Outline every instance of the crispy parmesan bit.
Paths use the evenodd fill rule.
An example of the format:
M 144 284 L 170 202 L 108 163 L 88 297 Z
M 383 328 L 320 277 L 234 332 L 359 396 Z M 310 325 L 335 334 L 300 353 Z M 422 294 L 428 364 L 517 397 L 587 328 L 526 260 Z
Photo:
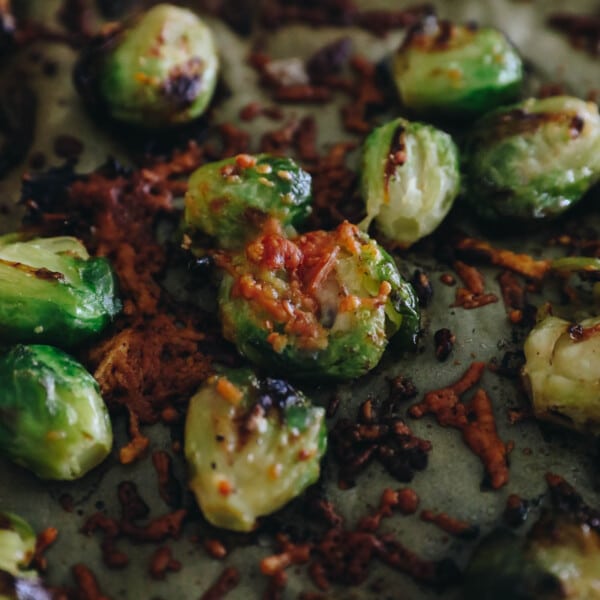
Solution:
M 457 288 L 454 306 L 459 306 L 468 309 L 474 309 L 499 301 L 495 294 L 485 293 L 483 274 L 475 268 L 461 261 L 454 261 L 454 267 L 455 271 L 466 287 L 461 287 Z
M 80 597 L 85 600 L 109 600 L 109 598 L 103 595 L 97 580 L 92 571 L 82 563 L 72 566 L 72 573 L 76 583 Z
M 430 510 L 423 510 L 420 515 L 421 520 L 427 522 L 434 524 L 447 533 L 456 537 L 464 539 L 474 539 L 479 533 L 479 528 L 468 523 L 450 516 L 445 513 L 435 513 Z
M 478 389 L 470 403 L 460 402 L 460 396 L 473 387 L 480 379 L 485 369 L 485 363 L 474 362 L 458 382 L 445 388 L 427 393 L 423 401 L 410 407 L 409 414 L 417 419 L 427 414 L 434 414 L 440 425 L 453 427 L 461 430 L 465 443 L 482 461 L 490 480 L 491 488 L 497 489 L 508 483 L 508 472 L 507 457 L 509 448 L 498 436 L 491 402 L 484 389 Z
M 537 260 L 530 256 L 525 254 L 520 254 L 507 250 L 494 248 L 488 242 L 471 238 L 461 238 L 456 245 L 456 249 L 464 252 L 471 256 L 477 256 L 493 264 L 510 270 L 532 279 L 542 279 L 550 269 L 551 260 Z

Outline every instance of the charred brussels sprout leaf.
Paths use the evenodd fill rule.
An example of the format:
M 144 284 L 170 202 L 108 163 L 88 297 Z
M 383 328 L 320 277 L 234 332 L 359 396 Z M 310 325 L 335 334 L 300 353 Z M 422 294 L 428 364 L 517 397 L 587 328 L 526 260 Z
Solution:
M 204 165 L 195 171 L 191 176 L 185 202 L 185 224 L 191 231 L 198 230 L 215 238 L 220 247 L 229 248 L 240 247 L 251 237 L 257 234 L 266 218 L 270 216 L 278 219 L 286 226 L 299 226 L 311 212 L 310 175 L 303 170 L 291 159 L 264 155 L 255 156 L 243 155 Z
M 524 345 L 526 363 L 523 369 L 523 379 L 530 395 L 535 413 L 538 418 L 549 420 L 583 431 L 600 432 L 600 317 L 584 320 L 579 323 L 573 323 L 554 316 L 547 316 L 531 331 Z
M 597 598 L 600 587 L 600 537 L 595 530 L 584 524 L 580 524 L 563 515 L 545 514 L 535 525 L 525 540 L 510 531 L 498 530 L 484 539 L 476 551 L 465 573 L 464 600 L 565 600 L 570 598 L 583 600 Z
M 146 127 L 164 127 L 187 122 L 199 116 L 205 111 L 216 86 L 218 67 L 217 51 L 210 29 L 191 11 L 168 4 L 159 4 L 148 11 L 129 27 L 117 33 L 101 62 L 99 70 L 99 89 L 110 115 L 116 119 Z
M 522 62 L 516 50 L 501 32 L 493 28 L 470 25 L 457 25 L 447 21 L 439 21 L 434 17 L 430 17 L 409 32 L 395 57 L 394 66 L 394 77 L 402 103 L 415 112 L 421 114 L 467 117 L 479 115 L 508 102 L 516 100 L 519 94 L 523 77 Z
M 41 342 L 55 344 L 62 347 L 74 346 L 104 329 L 121 308 L 120 302 L 116 296 L 115 279 L 107 260 L 103 258 L 91 258 L 82 244 L 76 238 L 64 237 L 25 240 L 16 235 L 0 236 L 0 342 Z
M 460 176 L 458 150 L 449 135 L 429 125 L 398 119 L 373 131 L 367 139 L 363 150 L 362 173 L 361 177 L 363 197 L 366 203 L 367 216 L 360 226 L 366 230 L 373 219 L 382 233 L 389 239 L 407 246 L 432 232 L 441 222 L 449 211 L 460 188 Z
M 0 451 L 17 463 L 31 470 L 39 477 L 45 479 L 71 480 L 82 476 L 106 458 L 112 447 L 112 429 L 107 410 L 99 391 L 99 386 L 90 374 L 81 365 L 68 355 L 53 347 L 41 345 L 17 345 L 0 358 Z
M 313 231 L 292 239 L 284 237 L 277 222 L 269 221 L 259 237 L 247 245 L 244 251 L 220 257 L 220 262 L 225 271 L 219 295 L 219 305 L 225 337 L 235 343 L 240 353 L 255 363 L 295 378 L 349 379 L 366 373 L 378 363 L 391 336 L 398 335 L 405 349 L 414 341 L 419 329 L 419 316 L 415 294 L 411 286 L 402 279 L 392 258 L 375 242 L 346 221 L 332 232 Z
M 16 515 L 4 512 L 0 512 L 0 570 L 9 573 L 14 576 L 21 576 L 28 567 L 33 558 L 36 545 L 36 536 L 33 530 L 28 523 Z
M 318 479 L 320 469 L 319 462 L 325 451 L 327 438 L 324 420 L 324 409 L 311 406 L 306 397 L 283 381 L 271 379 L 259 380 L 247 369 L 228 371 L 209 380 L 191 400 L 186 420 L 185 435 L 185 452 L 190 474 L 190 485 L 206 518 L 216 526 L 239 531 L 250 531 L 255 527 L 257 518 L 274 512 L 299 494 Z
M 498 110 L 485 116 L 476 124 L 467 146 L 467 199 L 475 211 L 482 217 L 500 220 L 532 220 L 558 216 L 579 200 L 600 177 L 600 118 L 596 104 L 565 96 L 542 99 L 530 99 L 516 105 Z

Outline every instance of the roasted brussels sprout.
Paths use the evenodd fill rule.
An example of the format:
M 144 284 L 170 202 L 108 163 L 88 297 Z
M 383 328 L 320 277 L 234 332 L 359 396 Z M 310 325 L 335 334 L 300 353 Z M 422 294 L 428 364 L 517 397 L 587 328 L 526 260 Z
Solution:
M 99 332 L 108 324 L 121 308 L 120 302 L 116 296 L 115 279 L 109 264 L 105 258 L 90 258 L 84 246 L 76 238 L 62 237 L 26 240 L 15 233 L 0 237 L 0 342 L 25 342 L 36 341 L 55 344 L 62 347 L 71 347 Z
M 517 51 L 501 32 L 493 28 L 454 24 L 448 21 L 439 21 L 433 16 L 428 18 L 409 32 L 395 56 L 393 68 L 394 78 L 402 103 L 416 113 L 443 116 L 473 117 L 517 99 L 523 79 L 523 65 Z
M 575 323 L 550 315 L 539 322 L 529 335 L 524 345 L 526 362 L 522 373 L 524 382 L 531 398 L 535 413 L 538 418 L 557 422 L 581 431 L 600 432 L 600 316 Z
M 20 576 L 28 568 L 30 563 L 33 558 L 36 545 L 36 536 L 33 530 L 28 523 L 18 516 L 10 513 L 0 511 L 0 570 L 9 573 L 14 576 Z
M 257 517 L 269 514 L 280 508 L 317 480 L 320 472 L 319 462 L 325 451 L 327 436 L 324 420 L 324 409 L 311 406 L 306 397 L 283 381 L 270 378 L 259 380 L 247 368 L 227 371 L 210 379 L 190 401 L 185 428 L 185 453 L 190 473 L 190 484 L 205 517 L 216 526 L 239 531 L 250 531 L 255 527 Z
M 29 599 L 42 600 L 51 600 L 51 596 L 37 576 L 35 570 L 28 568 L 34 556 L 36 545 L 36 536 L 29 524 L 16 515 L 5 512 L 0 512 L 0 600 L 25 600 Z
M 113 118 L 144 127 L 160 128 L 187 122 L 199 116 L 205 111 L 216 86 L 218 67 L 217 51 L 210 29 L 191 11 L 168 4 L 160 4 L 150 9 L 129 27 L 115 33 L 107 46 L 106 55 L 100 58 L 98 87 L 106 108 Z
M 600 586 L 600 537 L 597 531 L 584 524 L 578 524 L 566 516 L 547 513 L 535 525 L 525 540 L 508 530 L 498 530 L 482 541 L 475 553 L 465 574 L 464 599 L 469 600 L 554 600 L 568 599 L 591 600 L 598 597 Z
M 374 218 L 379 229 L 387 238 L 405 246 L 410 245 L 431 232 L 440 224 L 450 209 L 460 189 L 460 168 L 457 148 L 449 135 L 429 125 L 397 119 L 371 132 L 366 141 L 363 151 L 361 182 L 363 197 L 366 203 L 367 216 L 359 226 L 366 231 Z
M 205 165 L 196 170 L 191 176 L 185 200 L 185 225 L 191 230 L 198 230 L 215 238 L 220 247 L 229 248 L 240 247 L 259 232 L 260 227 L 269 216 L 277 218 L 286 226 L 299 226 L 311 212 L 310 175 L 303 170 L 291 159 L 262 154 L 257 156 L 241 155 Z
M 467 145 L 466 155 L 467 177 L 467 200 L 479 216 L 494 220 L 532 220 L 558 216 L 579 200 L 592 185 L 600 179 L 600 118 L 596 104 L 564 95 L 542 99 L 529 99 L 519 104 L 494 111 L 477 122 Z
M 18 464 L 27 468 L 43 479 L 71 480 L 82 476 L 105 459 L 111 450 L 112 442 L 112 430 L 108 412 L 100 394 L 98 384 L 82 365 L 60 350 L 46 345 L 17 345 L 0 357 L 0 451 Z
M 285 238 L 277 221 L 270 219 L 259 237 L 247 245 L 244 251 L 218 257 L 220 264 L 225 270 L 219 295 L 219 304 L 224 336 L 235 343 L 240 353 L 253 362 L 294 378 L 350 379 L 366 373 L 378 363 L 390 337 L 396 333 L 405 348 L 414 342 L 419 330 L 419 316 L 415 294 L 411 286 L 402 279 L 392 258 L 375 242 L 346 221 L 332 232 L 313 231 L 292 239 Z

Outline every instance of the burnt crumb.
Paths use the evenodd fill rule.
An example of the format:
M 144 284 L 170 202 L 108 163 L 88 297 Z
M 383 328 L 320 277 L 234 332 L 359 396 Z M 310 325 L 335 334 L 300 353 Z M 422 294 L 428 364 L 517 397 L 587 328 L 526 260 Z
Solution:
M 517 527 L 525 523 L 528 517 L 530 509 L 530 503 L 516 494 L 511 494 L 507 499 L 503 515 L 504 521 L 511 527 Z
M 330 398 L 327 406 L 326 413 L 326 418 L 333 418 L 336 414 L 339 407 L 341 403 L 341 397 L 337 394 L 333 394 Z
M 431 302 L 433 295 L 433 288 L 430 280 L 427 274 L 419 269 L 416 268 L 410 282 L 415 290 L 421 307 L 427 307 Z
M 182 492 L 181 487 L 175 475 L 173 468 L 173 463 L 171 457 L 165 451 L 155 451 L 152 455 L 152 462 L 157 474 L 159 494 L 166 504 L 173 508 L 180 508 L 182 505 Z
M 400 375 L 389 380 L 389 395 L 382 404 L 382 411 L 389 416 L 391 416 L 397 412 L 398 405 L 417 396 L 418 391 L 413 381 L 407 377 Z
M 44 172 L 34 175 L 24 175 L 22 183 L 20 203 L 26 207 L 25 224 L 37 223 L 46 212 L 54 212 L 63 207 L 66 201 L 67 189 L 78 177 L 74 172 L 73 165 L 68 163 L 60 167 L 53 167 Z
M 173 558 L 170 548 L 163 546 L 155 551 L 151 559 L 149 569 L 149 573 L 152 578 L 156 580 L 164 580 L 168 572 L 177 572 L 181 570 L 182 566 L 181 562 Z
M 501 359 L 500 363 L 495 362 L 490 365 L 493 371 L 498 375 L 512 379 L 516 379 L 520 376 L 521 370 L 525 363 L 525 356 L 522 350 L 515 351 L 509 351 L 505 352 Z
M 441 328 L 434 333 L 435 355 L 438 361 L 444 361 L 448 358 L 452 351 L 457 338 L 448 328 Z
M 306 70 L 310 78 L 313 83 L 319 83 L 332 74 L 341 71 L 347 64 L 352 53 L 353 46 L 352 41 L 349 37 L 343 37 L 326 45 L 313 54 L 306 62 Z
M 73 497 L 70 494 L 66 493 L 59 496 L 59 503 L 64 511 L 70 513 L 74 511 L 75 506 Z M 1 522 L 0 525 L 1 527 Z
M 58 157 L 69 160 L 77 160 L 84 148 L 83 142 L 74 136 L 64 134 L 56 137 L 53 142 L 53 150 Z
M 435 513 L 430 510 L 423 510 L 420 515 L 421 521 L 432 523 L 447 533 L 460 539 L 469 540 L 475 539 L 479 534 L 479 527 L 476 525 L 472 525 L 467 522 L 452 517 L 445 513 Z
M 431 443 L 414 435 L 403 419 L 375 406 L 373 400 L 366 400 L 359 408 L 356 421 L 341 418 L 330 433 L 330 438 L 333 454 L 340 464 L 340 487 L 353 487 L 355 478 L 373 460 L 377 460 L 398 480 L 404 482 L 411 481 L 416 471 L 424 470 L 427 465 L 427 455 L 431 448 Z

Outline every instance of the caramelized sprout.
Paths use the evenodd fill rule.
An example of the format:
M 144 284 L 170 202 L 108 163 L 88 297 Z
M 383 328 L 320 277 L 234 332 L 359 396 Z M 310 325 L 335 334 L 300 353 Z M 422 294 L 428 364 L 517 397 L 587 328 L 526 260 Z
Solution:
M 257 379 L 248 369 L 227 371 L 209 380 L 190 401 L 185 430 L 185 452 L 190 474 L 190 484 L 205 517 L 216 526 L 239 531 L 249 531 L 254 528 L 258 517 L 272 513 L 294 498 L 318 479 L 320 468 L 319 464 L 326 447 L 327 435 L 324 420 L 324 409 L 311 406 L 306 397 L 283 381 L 268 378 L 263 380 Z
M 187 122 L 201 115 L 209 104 L 217 82 L 218 62 L 217 51 L 210 28 L 191 11 L 168 4 L 159 4 L 149 10 L 130 26 L 115 34 L 101 60 L 98 85 L 109 114 L 116 119 L 145 127 L 166 127 Z
M 292 239 L 285 238 L 277 221 L 269 221 L 260 236 L 248 244 L 243 251 L 220 257 L 221 266 L 226 270 L 218 296 L 224 336 L 235 343 L 240 353 L 256 364 L 295 378 L 351 379 L 366 373 L 378 363 L 390 338 L 395 335 L 399 337 L 399 346 L 405 349 L 413 345 L 419 330 L 419 314 L 414 290 L 401 276 L 392 258 L 374 241 L 346 221 L 332 232 L 313 231 Z
M 0 339 L 4 342 L 39 342 L 55 344 L 61 347 L 70 347 L 78 344 L 103 330 L 120 310 L 121 304 L 116 295 L 115 277 L 106 258 L 92 258 L 78 239 L 67 237 L 25 239 L 15 233 L 0 237 Z
M 470 117 L 480 115 L 492 109 L 517 99 L 523 79 L 523 65 L 517 51 L 501 32 L 491 27 L 478 27 L 474 25 L 460 25 L 430 17 L 409 32 L 394 59 L 394 77 L 402 103 L 416 113 L 437 116 L 449 116 Z
M 542 99 L 529 99 L 519 104 L 497 110 L 485 116 L 476 124 L 468 142 L 466 155 L 467 175 L 467 199 L 477 214 L 491 220 L 533 220 L 558 216 L 578 201 L 600 178 L 600 118 L 596 104 L 564 95 Z
M 111 451 L 113 438 L 110 420 L 97 383 L 84 367 L 62 351 L 49 346 L 39 345 L 18 345 L 0 357 L 0 451 L 16 463 L 32 471 L 42 479 L 72 480 L 81 477 L 105 459 Z
M 196 230 L 215 238 L 219 246 L 225 248 L 240 247 L 259 232 L 261 226 L 268 217 L 275 217 L 285 226 L 299 226 L 311 212 L 310 175 L 300 168 L 292 159 L 261 154 L 257 156 L 241 155 L 201 166 L 191 176 L 185 200 L 185 225 L 192 232 Z
M 373 219 L 385 237 L 404 246 L 408 246 L 434 231 L 448 213 L 460 189 L 460 176 L 458 150 L 449 135 L 429 125 L 397 119 L 371 132 L 364 145 L 361 177 L 363 196 L 366 204 L 367 216 L 359 226 L 366 231 Z
M 584 320 L 577 324 L 554 316 L 547 316 L 535 326 L 527 338 L 524 347 L 526 362 L 523 369 L 523 379 L 530 396 L 536 416 L 541 419 L 549 420 L 582 431 L 600 432 L 600 317 Z

